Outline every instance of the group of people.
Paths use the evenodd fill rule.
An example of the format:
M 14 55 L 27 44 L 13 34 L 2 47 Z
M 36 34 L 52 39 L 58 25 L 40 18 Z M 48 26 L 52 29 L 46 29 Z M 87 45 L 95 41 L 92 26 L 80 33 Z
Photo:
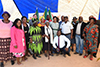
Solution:
M 99 26 L 94 23 L 96 23 L 96 19 L 94 16 L 90 16 L 89 18 L 89 22 L 85 23 L 84 21 L 83 23 L 83 18 L 81 15 L 78 19 L 75 17 L 74 16 L 71 23 L 68 19 L 68 16 L 61 16 L 61 20 L 59 23 L 59 18 L 55 16 L 53 17 L 53 21 L 51 20 L 49 15 L 47 15 L 47 19 L 45 20 L 46 19 L 42 16 L 40 19 L 40 23 L 38 20 L 36 14 L 34 14 L 32 19 L 28 22 L 27 21 L 27 17 L 24 16 L 20 19 L 16 18 L 14 22 L 9 21 L 10 15 L 6 10 L 2 15 L 2 17 L 5 19 L 0 20 L 0 55 L 1 67 L 4 67 L 4 63 L 2 62 L 6 61 L 11 60 L 11 64 L 14 65 L 16 59 L 18 65 L 22 64 L 20 63 L 27 60 L 27 56 L 29 57 L 31 54 L 34 59 L 41 58 L 41 54 L 44 54 L 45 57 L 54 56 L 55 53 L 58 57 L 59 54 L 62 54 L 65 58 L 67 53 L 68 56 L 71 56 L 70 51 L 70 50 L 74 51 L 75 50 L 75 53 L 73 54 L 79 54 L 81 57 L 83 53 L 83 50 L 85 50 L 85 55 L 82 57 L 84 58 L 88 57 L 89 53 L 90 55 L 90 60 L 93 60 L 93 56 L 95 56 L 98 48 L 97 47 L 99 43 L 98 42 L 99 32 L 98 28 Z M 76 44 L 76 50 L 74 49 L 74 45 Z M 22 58 L 22 61 L 19 60 Z M 72 49 L 70 48 L 71 46 L 72 48 Z

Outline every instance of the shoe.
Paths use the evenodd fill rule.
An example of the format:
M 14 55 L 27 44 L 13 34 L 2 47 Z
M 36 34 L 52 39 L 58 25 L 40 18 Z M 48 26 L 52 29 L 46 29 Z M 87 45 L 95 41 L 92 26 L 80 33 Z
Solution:
M 65 53 L 63 56 L 66 58 L 66 57 Z
M 76 54 L 80 54 L 77 52 L 73 53 Z
M 27 56 L 30 57 L 29 53 Z
M 41 56 L 39 55 L 36 57 L 41 58 Z
M 47 57 L 47 54 L 45 54 L 45 57 Z
M 72 50 L 71 48 L 72 52 L 74 52 L 73 48 Z
M 12 59 L 11 61 L 11 65 L 14 65 L 15 63 Z
M 82 54 L 79 54 L 79 56 L 82 56 Z
M 71 56 L 71 54 L 69 53 L 66 54 L 69 56 Z
M 2 61 L 1 63 L 1 67 L 4 67 L 4 65 Z
M 37 59 L 36 56 L 35 57 L 33 53 L 33 58 L 36 59 Z
M 89 57 L 88 56 L 88 55 L 84 55 L 83 58 Z
M 90 56 L 90 60 L 92 61 L 93 60 L 93 56 Z

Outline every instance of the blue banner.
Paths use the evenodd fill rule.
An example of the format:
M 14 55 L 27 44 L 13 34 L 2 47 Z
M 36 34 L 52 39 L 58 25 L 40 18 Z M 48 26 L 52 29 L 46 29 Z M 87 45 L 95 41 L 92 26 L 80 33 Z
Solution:
M 3 9 L 2 3 L 1 0 L 0 1 L 0 19 L 2 19 Z
M 18 9 L 22 15 L 23 16 L 24 16 L 28 17 L 28 13 L 35 13 L 36 12 L 36 8 L 38 8 L 38 12 L 41 13 L 45 11 L 45 7 L 50 8 L 51 12 L 58 12 L 58 0 L 13 0 Z

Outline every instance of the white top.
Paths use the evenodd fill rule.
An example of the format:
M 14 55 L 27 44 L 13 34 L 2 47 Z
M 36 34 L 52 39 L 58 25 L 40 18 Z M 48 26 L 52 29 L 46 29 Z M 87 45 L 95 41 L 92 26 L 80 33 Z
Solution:
M 63 35 L 58 36 L 60 37 L 59 42 L 59 48 L 63 48 L 65 46 L 65 42 L 67 42 L 67 44 L 66 48 L 69 48 L 70 46 L 70 40 L 66 37 Z M 53 46 L 55 48 L 57 48 L 58 44 L 58 37 L 57 35 L 54 39 Z M 57 47 L 56 45 L 57 43 Z
M 80 34 L 81 30 L 81 24 L 83 23 L 78 23 L 76 30 L 76 34 Z
M 73 27 L 71 23 L 70 22 L 64 23 L 66 22 L 62 22 L 60 26 L 60 28 L 63 34 L 67 34 L 71 33 L 71 29 L 73 29 Z

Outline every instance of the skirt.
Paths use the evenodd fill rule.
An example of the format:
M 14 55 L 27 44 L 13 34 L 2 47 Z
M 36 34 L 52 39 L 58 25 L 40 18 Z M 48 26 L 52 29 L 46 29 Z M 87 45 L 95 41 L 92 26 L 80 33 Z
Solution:
M 12 53 L 10 53 L 10 46 L 11 38 L 0 38 L 0 61 L 6 61 L 11 60 L 15 60 Z
M 52 51 L 52 44 L 48 45 L 48 42 L 45 42 L 43 48 L 44 46 L 44 50 L 46 50 L 49 51 L 47 50 Z

